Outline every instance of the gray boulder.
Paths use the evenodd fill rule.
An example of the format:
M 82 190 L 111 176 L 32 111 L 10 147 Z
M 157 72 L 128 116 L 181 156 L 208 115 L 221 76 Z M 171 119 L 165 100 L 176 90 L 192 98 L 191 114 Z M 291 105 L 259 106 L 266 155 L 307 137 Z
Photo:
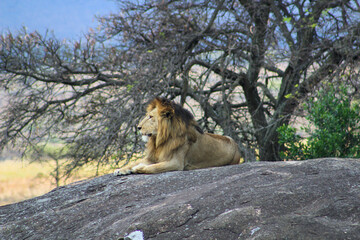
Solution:
M 0 239 L 132 239 L 132 235 L 137 239 L 225 239 L 360 239 L 360 161 L 348 159 L 332 159 L 328 158 L 294 162 L 256 162 L 230 166 L 190 171 L 182 171 L 151 175 L 129 175 L 124 177 L 107 175 L 57 188 L 42 196 L 18 203 L 0 207 Z

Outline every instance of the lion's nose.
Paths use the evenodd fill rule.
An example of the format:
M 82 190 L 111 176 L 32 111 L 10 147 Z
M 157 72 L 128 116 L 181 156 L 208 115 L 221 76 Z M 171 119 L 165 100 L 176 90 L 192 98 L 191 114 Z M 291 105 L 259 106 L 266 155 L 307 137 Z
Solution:
M 139 129 L 137 130 L 141 130 L 142 127 L 138 126 L 137 128 Z

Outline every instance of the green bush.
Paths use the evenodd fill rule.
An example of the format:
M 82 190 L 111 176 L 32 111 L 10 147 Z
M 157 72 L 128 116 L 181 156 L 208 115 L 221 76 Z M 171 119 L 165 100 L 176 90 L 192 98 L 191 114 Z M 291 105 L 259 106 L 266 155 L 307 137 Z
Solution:
M 358 104 L 352 104 L 348 94 L 348 89 L 342 86 L 336 89 L 330 85 L 329 89 L 320 91 L 317 97 L 312 97 L 304 107 L 308 114 L 306 118 L 310 124 L 301 128 L 310 137 L 303 138 L 296 134 L 296 129 L 292 127 L 285 125 L 278 128 L 279 138 L 279 144 L 284 147 L 284 151 L 281 151 L 281 157 L 285 160 L 295 160 L 325 157 L 347 157 L 356 158 L 360 157 L 360 135 L 359 131 L 360 113 L 360 109 Z

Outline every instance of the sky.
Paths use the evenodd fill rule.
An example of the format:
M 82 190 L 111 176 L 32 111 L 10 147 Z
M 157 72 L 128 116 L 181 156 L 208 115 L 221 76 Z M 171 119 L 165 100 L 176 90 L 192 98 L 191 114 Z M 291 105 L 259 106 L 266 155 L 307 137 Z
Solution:
M 117 3 L 113 0 L 0 0 L 0 34 L 6 33 L 10 30 L 14 34 L 25 26 L 28 32 L 37 31 L 43 34 L 47 31 L 45 30 L 53 31 L 56 37 L 60 39 L 77 39 L 83 36 L 84 33 L 87 33 L 90 27 L 95 29 L 98 24 L 95 18 L 95 14 L 102 16 L 117 12 Z

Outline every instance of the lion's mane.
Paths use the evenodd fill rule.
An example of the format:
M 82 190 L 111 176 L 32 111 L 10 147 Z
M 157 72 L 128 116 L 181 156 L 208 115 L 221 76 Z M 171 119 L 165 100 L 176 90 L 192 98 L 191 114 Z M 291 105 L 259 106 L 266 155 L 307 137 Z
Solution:
M 147 144 L 148 154 L 151 159 L 157 158 L 162 153 L 168 153 L 176 149 L 182 145 L 186 143 L 186 136 L 190 143 L 196 142 L 197 138 L 195 131 L 197 131 L 203 135 L 203 132 L 195 120 L 193 116 L 190 112 L 179 105 L 165 98 L 158 97 L 151 101 L 147 108 L 147 112 L 151 112 L 153 109 L 157 108 L 158 120 L 158 132 L 156 136 L 152 136 Z

